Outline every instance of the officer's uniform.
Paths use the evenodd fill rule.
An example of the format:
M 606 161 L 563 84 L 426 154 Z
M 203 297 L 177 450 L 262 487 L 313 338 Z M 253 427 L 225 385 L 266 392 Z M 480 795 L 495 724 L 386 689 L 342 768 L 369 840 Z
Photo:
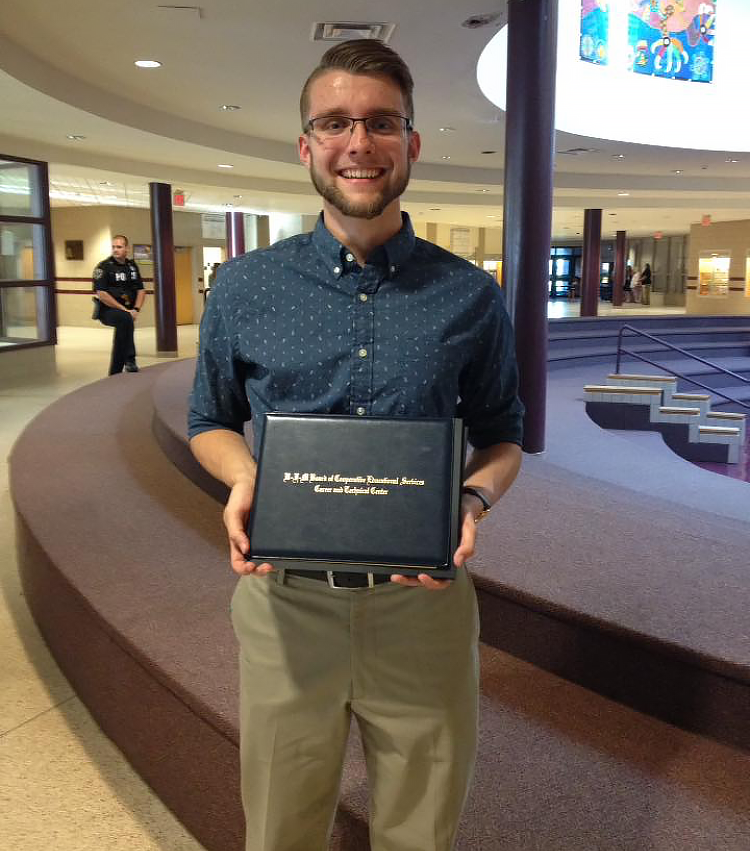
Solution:
M 95 267 L 93 275 L 93 286 L 95 291 L 104 291 L 129 310 L 134 308 L 138 291 L 143 289 L 143 282 L 137 264 L 129 257 L 124 263 L 120 263 L 111 255 Z M 98 311 L 95 315 L 102 323 L 115 328 L 109 375 L 122 372 L 126 363 L 135 364 L 134 323 L 130 313 L 108 306 L 100 302 Z

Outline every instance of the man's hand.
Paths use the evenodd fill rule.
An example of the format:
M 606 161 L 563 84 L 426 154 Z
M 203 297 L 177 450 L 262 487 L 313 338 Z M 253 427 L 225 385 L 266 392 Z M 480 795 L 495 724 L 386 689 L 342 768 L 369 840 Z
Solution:
M 480 501 L 468 494 L 463 494 L 461 505 L 461 540 L 453 558 L 456 568 L 464 567 L 466 560 L 472 557 L 475 551 L 476 535 L 476 517 L 480 514 L 483 507 Z M 416 576 L 406 576 L 397 574 L 391 575 L 391 581 L 401 585 L 414 587 L 421 586 L 434 590 L 439 590 L 449 587 L 451 580 L 442 580 L 436 579 L 428 574 L 423 573 Z M 477 511 L 476 505 L 480 505 Z
M 131 316 L 133 320 L 134 324 L 138 317 L 138 313 L 135 309 L 131 309 L 127 311 Z
M 228 533 L 230 552 L 230 561 L 232 569 L 239 575 L 245 575 L 255 573 L 263 575 L 274 570 L 273 566 L 267 563 L 257 565 L 253 562 L 247 561 L 245 557 L 249 549 L 249 540 L 245 531 L 253 499 L 254 483 L 243 479 L 233 486 L 223 513 L 223 520 Z

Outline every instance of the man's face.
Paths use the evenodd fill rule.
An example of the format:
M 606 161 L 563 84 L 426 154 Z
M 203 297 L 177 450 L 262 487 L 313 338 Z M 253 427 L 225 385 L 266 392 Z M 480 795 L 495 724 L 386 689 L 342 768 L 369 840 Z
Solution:
M 127 258 L 128 246 L 127 242 L 119 238 L 117 238 L 112 241 L 112 256 L 118 261 L 123 261 Z
M 420 147 L 419 135 L 415 132 L 404 132 L 393 137 L 371 136 L 359 121 L 351 133 L 347 130 L 339 137 L 322 139 L 311 130 L 299 138 L 300 159 L 308 169 L 314 186 L 326 202 L 345 215 L 359 218 L 372 219 L 397 202 L 409 182 L 411 163 L 418 158 Z M 336 115 L 361 118 L 382 114 L 407 114 L 403 96 L 398 86 L 386 77 L 354 74 L 333 69 L 314 80 L 309 92 L 309 117 Z

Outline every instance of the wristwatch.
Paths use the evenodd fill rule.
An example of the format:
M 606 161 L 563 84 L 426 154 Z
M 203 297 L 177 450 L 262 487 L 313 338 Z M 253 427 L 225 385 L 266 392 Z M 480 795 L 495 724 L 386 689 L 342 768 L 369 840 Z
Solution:
M 462 493 L 471 495 L 477 498 L 483 504 L 483 510 L 475 518 L 475 523 L 477 523 L 488 515 L 492 507 L 492 505 L 482 493 L 476 488 L 469 486 L 463 486 Z

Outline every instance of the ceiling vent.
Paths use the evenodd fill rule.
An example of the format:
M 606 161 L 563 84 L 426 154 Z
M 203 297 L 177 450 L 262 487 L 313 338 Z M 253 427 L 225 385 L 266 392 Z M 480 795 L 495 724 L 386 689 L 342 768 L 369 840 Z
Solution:
M 318 41 L 339 42 L 354 39 L 374 39 L 388 44 L 395 28 L 395 24 L 387 23 L 347 22 L 323 22 L 313 24 L 312 41 Z

